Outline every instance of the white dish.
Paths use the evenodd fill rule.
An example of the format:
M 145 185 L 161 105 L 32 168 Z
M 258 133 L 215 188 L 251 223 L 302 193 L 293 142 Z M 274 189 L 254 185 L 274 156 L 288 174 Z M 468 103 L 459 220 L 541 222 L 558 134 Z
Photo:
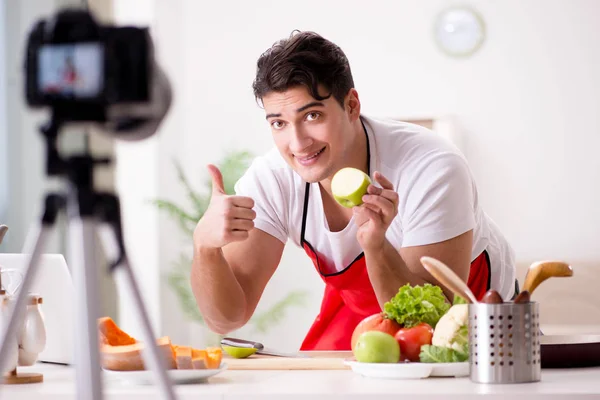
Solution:
M 366 377 L 382 379 L 421 379 L 429 377 L 460 377 L 469 375 L 469 366 L 468 362 L 456 363 L 422 363 L 418 362 L 412 363 L 407 363 L 403 362 L 397 363 L 363 363 L 351 360 L 347 360 L 343 363 L 351 367 L 352 371 Z
M 167 370 L 168 374 L 173 384 L 183 384 L 202 383 L 206 382 L 208 378 L 218 374 L 227 369 L 227 363 L 222 363 L 218 369 L 200 369 L 196 370 L 192 369 L 184 370 Z M 149 370 L 131 371 L 123 371 L 103 370 L 107 376 L 115 377 L 126 383 L 137 385 L 154 385 L 156 382 L 156 378 L 154 372 Z
M 429 364 L 433 367 L 430 377 L 462 377 L 469 376 L 470 373 L 469 364 L 468 362 L 455 362 L 451 363 L 433 363 Z
M 387 379 L 420 379 L 429 377 L 433 368 L 431 364 L 411 363 L 363 363 L 355 361 L 344 361 L 346 365 L 350 366 L 353 371 L 363 376 L 372 378 Z

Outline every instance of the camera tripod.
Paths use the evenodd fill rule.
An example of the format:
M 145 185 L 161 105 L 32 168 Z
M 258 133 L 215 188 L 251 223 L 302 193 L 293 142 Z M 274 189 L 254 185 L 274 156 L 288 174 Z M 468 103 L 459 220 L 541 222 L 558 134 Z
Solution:
M 94 247 L 96 228 L 107 257 L 115 259 L 108 268 L 114 279 L 123 281 L 122 287 L 131 291 L 142 327 L 144 346 L 142 353 L 145 367 L 153 371 L 166 400 L 176 399 L 167 371 L 166 361 L 159 352 L 147 312 L 144 306 L 140 291 L 127 257 L 122 231 L 119 198 L 114 194 L 94 191 L 93 176 L 95 165 L 110 165 L 109 158 L 93 158 L 87 150 L 83 155 L 61 158 L 56 145 L 61 119 L 55 110 L 50 122 L 40 130 L 46 138 L 47 150 L 46 174 L 65 177 L 68 183 L 66 193 L 48 193 L 45 198 L 45 205 L 39 228 L 34 235 L 29 235 L 24 248 L 28 258 L 28 266 L 19 292 L 1 336 L 0 361 L 0 371 L 8 370 L 9 338 L 15 335 L 24 317 L 28 290 L 35 277 L 46 240 L 52 229 L 60 212 L 66 212 L 68 220 L 69 258 L 73 273 L 75 293 L 75 359 L 77 399 L 99 400 L 103 398 L 102 375 L 98 336 L 99 298 Z

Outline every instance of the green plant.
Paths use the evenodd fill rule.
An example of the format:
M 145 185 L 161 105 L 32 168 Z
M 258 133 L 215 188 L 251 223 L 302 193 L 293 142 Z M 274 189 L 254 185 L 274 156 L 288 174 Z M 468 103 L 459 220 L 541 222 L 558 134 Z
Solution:
M 187 208 L 167 199 L 156 199 L 151 202 L 160 210 L 176 221 L 183 233 L 186 241 L 191 241 L 194 229 L 198 221 L 204 214 L 209 205 L 211 195 L 212 185 L 210 177 L 204 181 L 204 191 L 198 191 L 193 188 L 179 163 L 174 161 L 178 180 L 182 185 L 191 206 Z M 189 319 L 200 324 L 204 325 L 204 320 L 198 308 L 190 286 L 190 276 L 192 260 L 189 254 L 181 253 L 166 277 L 168 284 L 177 297 L 182 310 Z M 305 304 L 306 292 L 297 290 L 290 292 L 282 299 L 266 310 L 256 314 L 249 321 L 255 332 L 265 333 L 282 320 L 288 309 Z M 227 194 L 233 194 L 235 184 L 249 166 L 253 157 L 251 153 L 244 151 L 230 152 L 217 164 L 223 176 L 224 187 Z

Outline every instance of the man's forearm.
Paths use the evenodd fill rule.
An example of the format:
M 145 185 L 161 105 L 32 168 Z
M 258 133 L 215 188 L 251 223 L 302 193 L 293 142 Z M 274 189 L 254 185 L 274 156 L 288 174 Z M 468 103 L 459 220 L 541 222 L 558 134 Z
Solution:
M 199 309 L 210 329 L 220 334 L 224 334 L 240 327 L 246 322 L 246 298 L 244 292 L 230 266 L 224 257 L 221 249 L 205 249 L 196 245 L 191 274 L 191 284 Z
M 377 298 L 382 310 L 385 303 L 397 294 L 399 288 L 407 283 L 414 285 L 421 285 L 427 282 L 411 272 L 406 265 L 398 251 L 397 251 L 386 238 L 382 251 L 365 252 L 365 258 L 367 266 L 368 274 Z

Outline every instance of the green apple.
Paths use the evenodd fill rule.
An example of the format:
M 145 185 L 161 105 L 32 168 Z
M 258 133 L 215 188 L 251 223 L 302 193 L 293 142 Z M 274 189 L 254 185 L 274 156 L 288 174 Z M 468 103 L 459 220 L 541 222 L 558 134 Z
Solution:
M 355 206 L 359 206 L 363 203 L 362 198 L 367 192 L 367 188 L 371 182 L 371 178 L 361 170 L 349 167 L 346 167 L 339 170 L 332 179 L 331 187 L 333 196 L 338 203 L 345 207 L 351 208 Z
M 371 363 L 397 363 L 400 359 L 400 347 L 398 341 L 391 335 L 387 333 L 379 331 L 367 331 L 360 335 L 356 343 L 354 350 L 354 356 L 358 362 Z

